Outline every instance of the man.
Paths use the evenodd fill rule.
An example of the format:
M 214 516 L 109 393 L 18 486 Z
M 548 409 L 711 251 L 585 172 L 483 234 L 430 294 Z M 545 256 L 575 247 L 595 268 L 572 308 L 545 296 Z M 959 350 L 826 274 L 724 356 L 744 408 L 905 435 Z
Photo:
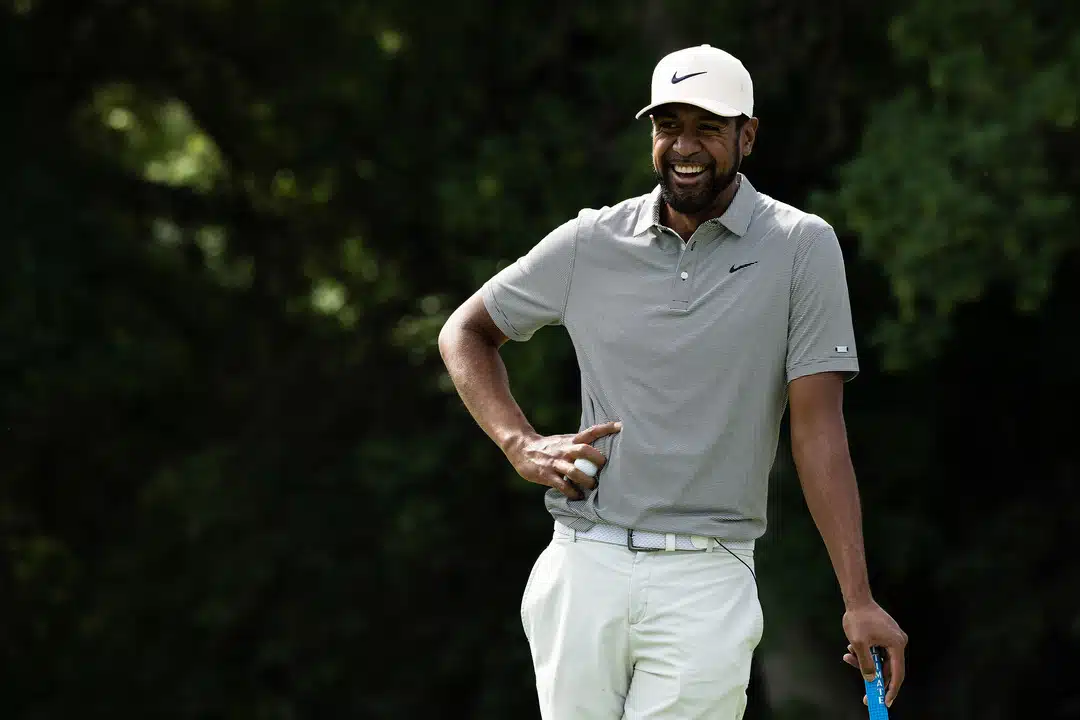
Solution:
M 651 116 L 657 187 L 651 193 L 599 210 L 583 210 L 490 280 L 449 318 L 438 339 L 446 366 L 467 409 L 525 479 L 548 487 L 545 505 L 555 519 L 553 539 L 535 562 L 522 599 L 522 622 L 531 648 L 542 717 L 557 720 L 676 718 L 737 719 L 743 717 L 751 658 L 763 631 L 753 560 L 754 541 L 764 533 L 768 475 L 775 455 L 781 418 L 789 405 L 792 448 L 805 497 L 833 563 L 846 607 L 841 623 L 850 642 L 846 661 L 873 676 L 872 645 L 887 649 L 887 702 L 891 704 L 903 679 L 906 635 L 871 596 L 864 556 L 859 498 L 842 415 L 842 385 L 859 371 L 843 262 L 835 232 L 825 221 L 757 192 L 739 169 L 757 139 L 751 78 L 739 59 L 707 45 L 674 52 L 657 63 L 652 80 L 652 102 L 638 114 Z M 523 342 L 544 325 L 565 326 L 577 351 L 582 380 L 582 425 L 578 433 L 543 437 L 532 427 L 512 396 L 498 347 L 509 338 Z

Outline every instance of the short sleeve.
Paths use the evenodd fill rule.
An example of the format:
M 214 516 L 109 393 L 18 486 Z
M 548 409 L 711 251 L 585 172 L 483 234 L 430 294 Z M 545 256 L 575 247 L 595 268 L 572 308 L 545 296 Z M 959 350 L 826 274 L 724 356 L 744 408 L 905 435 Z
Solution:
M 854 378 L 859 369 L 843 255 L 836 234 L 830 226 L 817 231 L 804 232 L 796 248 L 790 294 L 788 341 L 786 371 L 788 383 L 799 377 L 822 372 L 843 372 L 847 381 Z
M 482 297 L 486 307 L 494 322 L 509 339 L 519 341 L 527 340 L 542 326 L 562 324 L 575 257 L 579 221 L 576 217 L 552 231 L 526 254 L 488 280 L 482 288 Z

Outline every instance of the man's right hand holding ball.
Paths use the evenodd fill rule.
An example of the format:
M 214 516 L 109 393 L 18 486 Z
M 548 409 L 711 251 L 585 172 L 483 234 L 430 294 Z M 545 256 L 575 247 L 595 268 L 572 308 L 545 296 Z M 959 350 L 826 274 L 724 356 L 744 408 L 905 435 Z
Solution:
M 596 487 L 595 475 L 606 462 L 604 455 L 591 444 L 600 438 L 618 432 L 623 428 L 621 422 L 613 421 L 592 426 L 576 434 L 571 435 L 535 436 L 524 438 L 507 452 L 507 456 L 517 473 L 530 482 L 554 488 L 570 499 L 578 500 L 584 497 L 582 489 L 591 490 Z M 591 476 L 587 471 L 592 469 L 583 462 L 580 467 L 574 464 L 579 460 L 586 460 L 596 467 Z

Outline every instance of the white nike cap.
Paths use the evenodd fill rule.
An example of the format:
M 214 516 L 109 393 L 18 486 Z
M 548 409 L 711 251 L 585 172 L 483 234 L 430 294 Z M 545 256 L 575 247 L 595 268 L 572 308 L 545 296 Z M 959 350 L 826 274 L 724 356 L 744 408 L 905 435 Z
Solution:
M 655 67 L 652 78 L 652 102 L 636 114 L 636 119 L 659 106 L 670 103 L 682 103 L 697 106 L 719 116 L 732 117 L 742 115 L 753 118 L 753 87 L 750 74 L 739 60 L 727 52 L 706 44 L 676 51 L 662 58 Z

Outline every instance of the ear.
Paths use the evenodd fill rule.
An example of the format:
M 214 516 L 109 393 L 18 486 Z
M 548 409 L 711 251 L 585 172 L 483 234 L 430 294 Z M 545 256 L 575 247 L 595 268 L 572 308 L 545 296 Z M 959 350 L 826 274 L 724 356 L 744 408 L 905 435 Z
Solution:
M 758 118 L 752 117 L 744 124 L 741 132 L 739 141 L 741 145 L 742 154 L 745 156 L 750 156 L 756 141 L 756 135 L 758 127 Z

